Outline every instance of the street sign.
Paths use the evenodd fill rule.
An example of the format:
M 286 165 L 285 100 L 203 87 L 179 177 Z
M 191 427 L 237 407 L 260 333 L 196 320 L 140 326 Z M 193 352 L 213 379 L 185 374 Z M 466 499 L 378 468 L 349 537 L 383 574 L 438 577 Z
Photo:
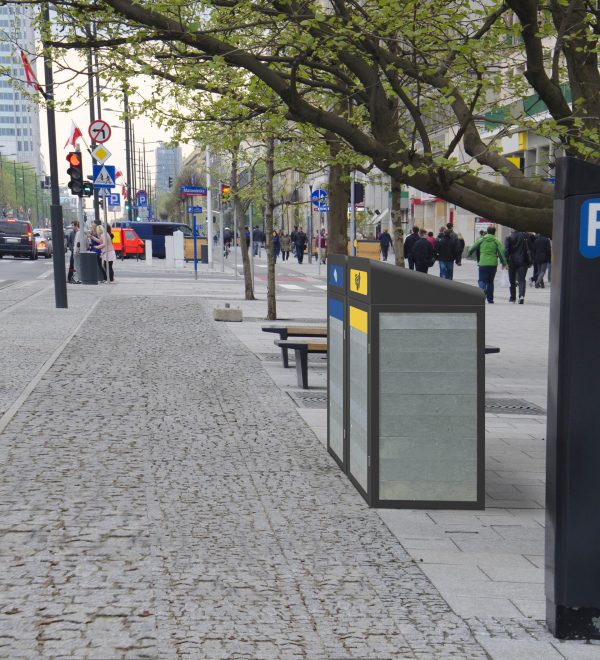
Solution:
M 89 135 L 92 140 L 97 143 L 103 143 L 107 141 L 111 136 L 111 128 L 109 124 L 103 120 L 99 119 L 90 123 L 88 130 Z
M 105 198 L 108 206 L 110 210 L 119 209 L 121 205 L 121 197 L 119 193 L 110 193 L 105 196 Z
M 311 192 L 311 200 L 313 205 L 320 211 L 330 210 L 323 207 L 327 207 L 328 195 L 327 191 L 321 189 L 317 189 Z
M 103 165 L 93 165 L 93 183 L 95 188 L 104 188 L 106 189 L 115 187 L 115 166 Z
M 186 211 L 190 214 L 199 214 L 203 212 L 203 208 L 200 206 L 188 206 Z
M 92 155 L 95 160 L 100 164 L 105 163 L 111 155 L 112 155 L 110 151 L 101 144 L 98 144 L 92 151 Z
M 201 196 L 207 196 L 207 188 L 202 186 L 193 186 L 180 186 L 180 194 L 183 196 L 192 196 L 196 195 Z
M 147 192 L 144 190 L 139 190 L 136 195 L 137 199 L 137 206 L 140 207 L 147 207 L 147 203 L 148 201 L 147 196 Z

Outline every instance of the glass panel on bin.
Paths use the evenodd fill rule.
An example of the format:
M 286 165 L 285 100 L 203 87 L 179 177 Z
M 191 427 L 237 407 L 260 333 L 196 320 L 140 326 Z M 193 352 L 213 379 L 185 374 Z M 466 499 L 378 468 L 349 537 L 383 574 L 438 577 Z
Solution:
M 380 408 L 379 413 L 379 499 L 384 500 L 410 500 L 477 501 L 477 319 L 474 313 L 381 313 L 379 319 Z
M 329 390 L 328 394 L 329 416 L 329 447 L 335 453 L 339 460 L 343 462 L 343 420 L 344 368 L 344 354 L 343 349 L 344 343 L 344 305 L 342 301 L 331 297 L 328 302 L 329 327 L 328 334 L 329 366 Z
M 349 310 L 349 434 L 349 471 L 366 492 L 368 487 L 367 451 L 368 405 L 368 313 L 350 305 Z

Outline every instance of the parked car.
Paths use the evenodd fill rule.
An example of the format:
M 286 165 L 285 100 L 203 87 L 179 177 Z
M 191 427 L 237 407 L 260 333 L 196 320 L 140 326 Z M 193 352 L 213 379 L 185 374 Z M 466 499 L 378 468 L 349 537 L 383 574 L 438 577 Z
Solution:
M 37 259 L 38 257 L 37 245 L 30 222 L 18 220 L 17 218 L 10 217 L 0 219 L 0 259 L 5 255 L 11 255 L 15 257 L 27 257 L 32 260 Z
M 148 240 L 152 240 L 152 248 L 153 256 L 163 258 L 166 256 L 165 247 L 165 236 L 171 236 L 177 230 L 182 231 L 185 237 L 193 237 L 192 229 L 188 226 L 183 224 L 171 222 L 130 222 L 126 221 L 115 223 L 114 227 L 129 228 L 134 229 L 139 238 L 143 241 Z
M 52 235 L 51 230 L 42 228 L 34 229 L 34 236 L 36 240 L 38 254 L 44 255 L 46 259 L 50 258 L 52 254 L 53 248 Z

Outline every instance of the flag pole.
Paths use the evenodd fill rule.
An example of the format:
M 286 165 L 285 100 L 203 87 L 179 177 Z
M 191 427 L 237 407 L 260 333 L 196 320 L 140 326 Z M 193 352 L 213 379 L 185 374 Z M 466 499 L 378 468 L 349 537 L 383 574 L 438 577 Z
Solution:
M 56 127 L 55 118 L 52 62 L 50 58 L 47 41 L 43 39 L 44 65 L 46 89 L 45 94 L 48 131 L 50 175 L 51 179 L 51 228 L 54 245 L 59 246 L 53 252 L 53 265 L 56 308 L 68 308 L 66 280 L 65 260 L 62 248 L 64 244 L 63 216 L 60 201 L 56 139 Z M 49 2 L 43 2 L 43 20 L 45 24 L 45 29 L 49 29 L 50 21 Z

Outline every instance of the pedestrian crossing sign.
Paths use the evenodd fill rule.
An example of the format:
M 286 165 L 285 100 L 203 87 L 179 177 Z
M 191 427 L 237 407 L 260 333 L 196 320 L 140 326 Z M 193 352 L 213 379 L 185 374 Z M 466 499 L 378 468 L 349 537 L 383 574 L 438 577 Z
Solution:
M 115 166 L 98 164 L 93 166 L 93 184 L 96 189 L 109 189 L 115 187 L 116 171 Z

